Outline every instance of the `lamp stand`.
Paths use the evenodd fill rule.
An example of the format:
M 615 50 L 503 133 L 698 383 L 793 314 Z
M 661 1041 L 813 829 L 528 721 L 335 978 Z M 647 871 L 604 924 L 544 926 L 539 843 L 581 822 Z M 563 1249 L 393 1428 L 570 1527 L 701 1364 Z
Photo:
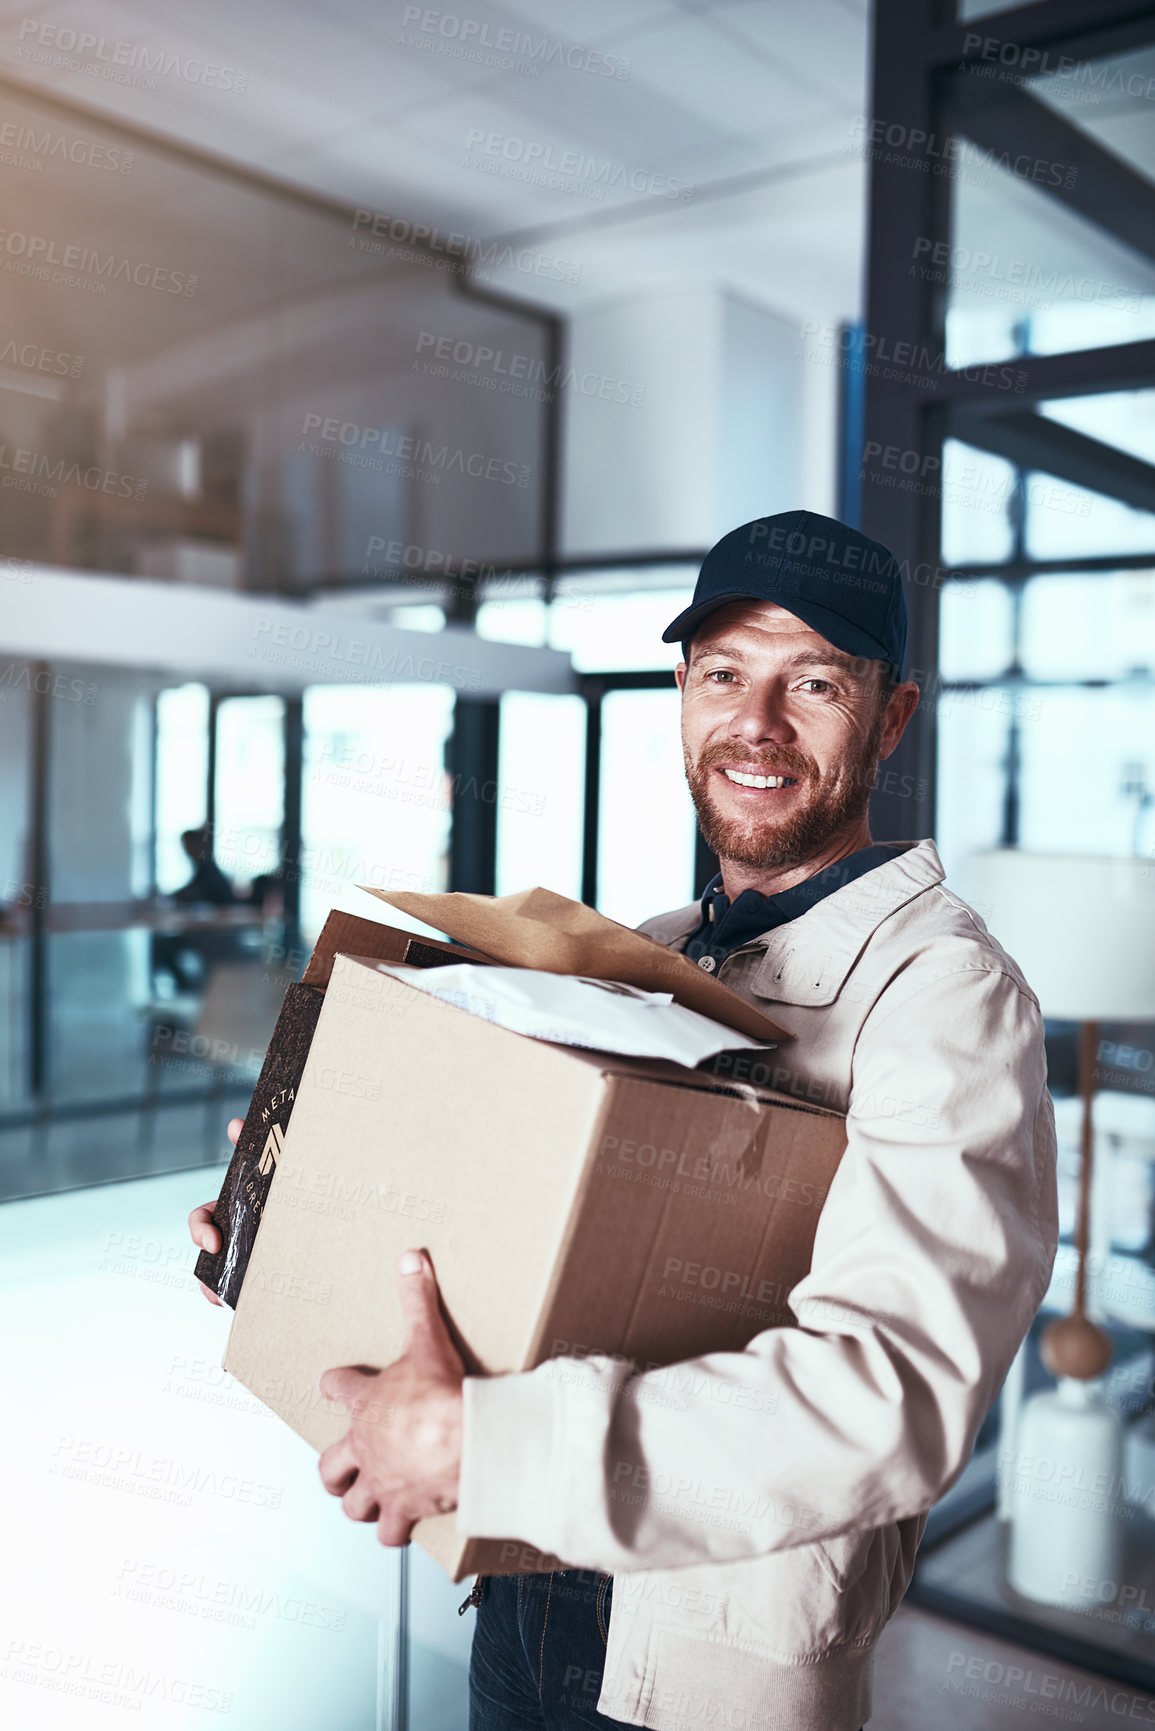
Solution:
M 1111 1363 L 1110 1337 L 1086 1316 L 1087 1278 L 1093 1163 L 1093 1105 L 1100 1024 L 1090 1019 L 1080 1026 L 1078 1076 L 1082 1104 L 1081 1151 L 1076 1227 L 1077 1269 L 1072 1314 L 1049 1325 L 1041 1339 L 1039 1352 L 1047 1369 L 1058 1379 L 1056 1388 L 1031 1397 L 1021 1411 L 1010 1490 L 1011 1528 L 1007 1577 L 1013 1589 L 1036 1600 L 1073 1609 L 1102 1602 L 1102 1584 L 1119 1580 L 1122 1535 L 1114 1506 L 1122 1471 L 1122 1430 L 1119 1418 L 1089 1386 Z M 1106 1495 L 1089 1497 L 1074 1488 L 1106 1483 Z M 1060 1484 L 1071 1488 L 1053 1500 Z

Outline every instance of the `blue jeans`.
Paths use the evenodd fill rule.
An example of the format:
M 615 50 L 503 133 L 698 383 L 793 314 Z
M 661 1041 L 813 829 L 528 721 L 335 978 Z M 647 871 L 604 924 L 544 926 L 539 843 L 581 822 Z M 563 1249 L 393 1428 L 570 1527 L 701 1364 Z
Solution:
M 577 1731 L 581 1728 L 621 1727 L 624 1723 L 597 1712 L 611 1609 L 612 1578 L 578 1569 L 545 1574 L 487 1577 L 477 1615 L 470 1665 L 470 1731 Z
M 584 1571 L 569 1570 L 546 1574 L 486 1577 L 471 1651 L 469 1731 L 584 1731 L 588 1728 L 631 1730 L 627 1724 L 597 1712 L 611 1611 L 612 1577 Z

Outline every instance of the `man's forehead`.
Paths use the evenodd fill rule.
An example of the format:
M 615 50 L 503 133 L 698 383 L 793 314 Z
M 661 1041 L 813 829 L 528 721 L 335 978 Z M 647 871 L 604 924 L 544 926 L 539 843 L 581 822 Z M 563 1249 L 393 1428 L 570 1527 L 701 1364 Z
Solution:
M 752 644 L 759 636 L 790 637 L 809 647 L 825 647 L 835 657 L 842 658 L 842 653 L 796 615 L 776 603 L 752 599 L 730 603 L 712 613 L 695 634 L 691 648 L 703 651 L 713 642 L 725 639 L 732 641 L 746 632 Z

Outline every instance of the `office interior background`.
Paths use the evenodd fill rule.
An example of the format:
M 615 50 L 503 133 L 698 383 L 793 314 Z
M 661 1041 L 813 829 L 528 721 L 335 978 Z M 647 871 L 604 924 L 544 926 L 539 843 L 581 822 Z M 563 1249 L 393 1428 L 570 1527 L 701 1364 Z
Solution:
M 183 1215 L 220 1180 L 227 1118 L 244 1110 L 279 1001 L 332 906 L 372 914 L 363 887 L 505 893 L 540 882 L 630 925 L 699 894 L 711 870 L 684 786 L 667 622 L 687 601 L 703 552 L 735 524 L 800 505 L 860 525 L 903 561 L 921 706 L 871 805 L 875 839 L 936 838 L 951 884 L 985 910 L 974 857 L 990 849 L 1101 859 L 1104 903 L 1114 862 L 1155 862 L 1155 13 L 1133 0 L 876 0 L 461 0 L 457 12 L 387 0 L 21 2 L 0 7 L 0 786 L 0 1238 L 16 1426 L 5 1427 L 17 1562 L 5 1571 L 8 1712 L 21 1727 L 125 1724 L 141 1669 L 197 1683 L 199 1707 L 173 1689 L 144 1705 L 148 1725 L 202 1724 L 206 1701 L 248 1728 L 464 1727 L 468 1623 L 431 1562 L 386 1555 L 317 1494 L 309 1451 L 218 1369 L 224 1322 L 195 1296 Z M 1031 1605 L 1006 1587 L 996 1495 L 999 1413 L 991 1414 L 969 1473 L 932 1520 L 918 1580 L 881 1648 L 877 1724 L 1020 1725 L 1034 1698 L 1007 1670 L 1097 1682 L 1082 1722 L 1107 1725 L 1155 1693 L 1155 1464 L 1146 1419 L 1155 1392 L 1155 1043 L 1149 1021 L 1102 1021 L 1097 1056 L 1094 1307 L 1116 1349 L 1109 1387 L 1135 1439 L 1126 1591 L 1082 1612 Z M 1070 1304 L 1079 1128 L 1074 1022 L 1048 1020 L 1066 1234 L 1048 1311 Z M 248 1470 L 266 1495 L 244 1504 L 212 1487 L 159 1497 L 132 1459 Z M 92 1687 L 88 1662 L 124 1668 L 116 1701 Z M 71 1693 L 53 1652 L 82 1656 Z M 1024 1386 L 1047 1381 L 1029 1348 Z

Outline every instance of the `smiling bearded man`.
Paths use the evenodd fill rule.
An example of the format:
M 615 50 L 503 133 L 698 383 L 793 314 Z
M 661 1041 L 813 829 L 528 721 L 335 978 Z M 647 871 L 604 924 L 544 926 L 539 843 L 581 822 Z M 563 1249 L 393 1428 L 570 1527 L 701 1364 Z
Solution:
M 772 1055 L 774 1088 L 805 1112 L 821 1106 L 845 1115 L 847 1147 L 827 1193 L 797 1206 L 820 1207 L 810 1272 L 790 1293 L 791 1327 L 751 1305 L 745 1349 L 703 1354 L 667 1371 L 631 1364 L 590 1344 L 524 1373 L 467 1377 L 443 1318 L 430 1257 L 410 1251 L 398 1271 L 409 1332 L 402 1358 L 377 1372 L 354 1366 L 327 1371 L 322 1388 L 353 1415 L 348 1434 L 321 1457 L 322 1480 L 354 1519 L 376 1522 L 382 1543 L 405 1544 L 417 1517 L 454 1509 L 460 1535 L 510 1541 L 567 1560 L 565 1569 L 480 1580 L 467 1602 L 479 1607 L 471 1664 L 471 1731 L 563 1731 L 623 1725 L 682 1731 L 720 1723 L 744 1731 L 857 1731 L 870 1714 L 871 1651 L 909 1583 L 928 1509 L 956 1479 L 1047 1287 L 1057 1238 L 1054 1131 L 1038 1003 L 1020 972 L 972 910 L 949 890 L 932 840 L 872 842 L 866 808 L 878 760 L 892 754 L 918 702 L 917 685 L 901 679 L 907 620 L 900 568 L 892 554 L 854 529 L 809 512 L 760 519 L 726 536 L 705 559 L 692 603 L 664 634 L 684 647 L 678 672 L 687 773 L 704 832 L 722 867 L 700 900 L 640 928 L 770 1014 L 788 1036 Z M 652 1281 L 656 1272 L 612 1244 L 590 1281 Z M 669 1302 L 724 1300 L 670 1278 Z M 686 1150 L 714 1155 L 686 1112 Z M 621 836 L 641 872 L 647 863 L 636 836 Z M 542 1113 L 542 1165 L 550 1159 L 550 1114 Z M 703 1243 L 714 1228 L 703 1193 Z
M 683 745 L 687 779 L 704 841 L 718 857 L 758 872 L 809 863 L 826 845 L 865 818 L 877 769 L 886 712 L 896 688 L 886 669 L 876 674 L 872 664 L 860 664 L 856 674 L 854 659 L 808 646 L 816 634 L 799 626 L 794 616 L 771 604 L 756 606 L 735 604 L 721 610 L 687 652 L 688 666 L 678 681 L 690 701 L 683 706 Z M 756 639 L 757 633 L 769 638 L 787 635 L 808 643 L 794 658 L 795 665 L 840 670 L 848 680 L 871 688 L 865 726 L 853 735 L 843 754 L 824 770 L 807 751 L 785 744 L 739 750 L 730 739 L 713 739 L 695 752 L 691 726 L 702 708 L 693 701 L 701 687 L 713 682 L 716 690 L 729 660 L 744 663 L 743 639 Z M 740 792 L 733 794 L 719 786 L 719 775 Z M 724 701 L 713 708 L 724 714 Z

